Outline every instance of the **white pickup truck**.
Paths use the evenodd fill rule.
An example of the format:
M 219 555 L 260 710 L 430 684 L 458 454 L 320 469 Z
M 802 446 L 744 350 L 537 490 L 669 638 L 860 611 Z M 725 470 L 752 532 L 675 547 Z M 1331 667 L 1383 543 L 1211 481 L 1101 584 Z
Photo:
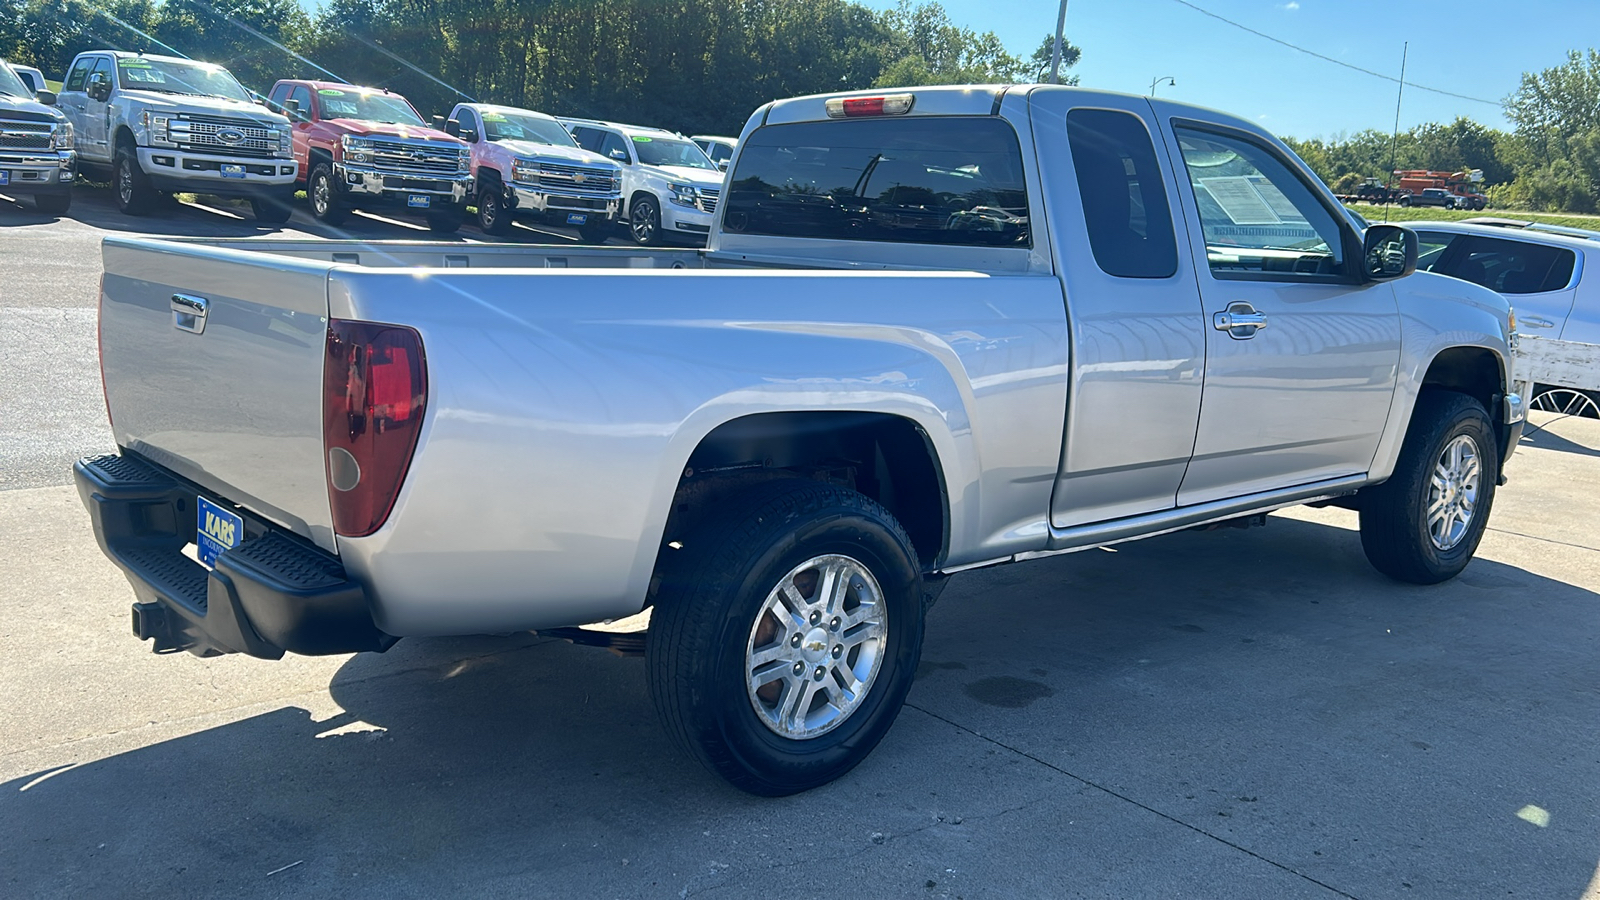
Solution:
M 118 209 L 131 216 L 149 213 L 161 192 L 182 191 L 248 199 L 256 219 L 277 224 L 289 220 L 297 166 L 292 156 L 289 120 L 260 106 L 224 67 L 199 61 L 110 50 L 80 52 L 69 69 L 57 102 L 75 127 L 80 169 L 110 179 Z
M 805 97 L 766 104 L 745 125 L 708 250 L 106 238 L 99 326 L 107 401 L 119 454 L 80 461 L 75 476 L 101 546 L 134 586 L 134 632 L 162 650 L 277 656 L 384 649 L 401 637 L 542 630 L 644 652 L 657 710 L 687 751 L 742 789 L 769 795 L 805 790 L 843 774 L 873 749 L 895 719 L 918 666 L 925 608 L 948 575 L 1313 504 L 1357 508 L 1367 557 L 1388 576 L 1425 585 L 1454 577 L 1473 557 L 1525 413 L 1508 380 L 1508 304 L 1488 288 L 1415 270 L 1416 236 L 1394 225 L 1358 231 L 1323 185 L 1278 141 L 1247 121 L 1161 100 L 1050 86 L 1008 86 Z M 649 610 L 648 635 L 627 640 L 579 627 Z
M 655 246 L 671 241 L 699 243 L 710 233 L 724 175 L 697 145 L 675 133 L 660 129 L 591 120 L 560 118 L 580 147 L 617 162 L 622 168 L 621 217 L 627 223 L 629 236 L 640 246 Z

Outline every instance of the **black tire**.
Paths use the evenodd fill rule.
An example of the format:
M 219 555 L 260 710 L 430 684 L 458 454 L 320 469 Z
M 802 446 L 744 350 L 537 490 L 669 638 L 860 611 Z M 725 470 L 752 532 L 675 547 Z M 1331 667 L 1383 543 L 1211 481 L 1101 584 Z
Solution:
M 33 196 L 34 205 L 39 212 L 49 215 L 63 215 L 69 210 L 71 203 L 71 193 L 64 191 L 59 193 L 47 194 L 37 194 Z
M 289 221 L 293 211 L 288 197 L 250 197 L 250 204 L 255 220 L 267 224 L 283 224 Z
M 478 225 L 485 234 L 504 235 L 510 232 L 513 226 L 512 212 L 506 205 L 503 184 L 500 179 L 490 175 L 484 175 L 480 169 L 481 188 L 476 199 Z
M 1454 391 L 1430 390 L 1420 395 L 1394 472 L 1388 481 L 1362 491 L 1359 499 L 1361 540 L 1366 556 L 1374 568 L 1396 580 L 1417 584 L 1436 584 L 1454 577 L 1469 563 L 1481 539 L 1492 508 L 1499 472 L 1499 446 L 1490 418 L 1479 401 Z M 1437 542 L 1430 528 L 1429 503 L 1436 490 L 1432 477 L 1444 454 L 1461 436 L 1470 440 L 1477 462 L 1477 478 L 1468 521 L 1459 537 L 1444 535 L 1444 543 Z M 1440 499 L 1448 505 L 1455 493 L 1445 493 Z
M 429 208 L 426 214 L 426 221 L 431 232 L 442 234 L 451 234 L 457 232 L 465 222 L 466 214 L 464 207 L 450 204 L 443 206 Z
M 923 632 L 923 584 L 912 545 L 903 528 L 884 507 L 854 491 L 805 479 L 771 482 L 739 495 L 716 516 L 681 539 L 682 550 L 665 549 L 647 644 L 647 668 L 652 696 L 664 727 L 688 753 L 736 787 L 758 795 L 781 796 L 820 786 L 845 774 L 869 754 L 891 727 L 903 704 L 919 662 Z M 830 730 L 799 739 L 780 734 L 757 713 L 757 701 L 747 683 L 747 652 L 777 586 L 799 567 L 829 553 L 850 557 L 875 579 L 884 605 L 885 636 L 878 647 L 881 663 L 856 704 Z M 770 645 L 792 655 L 805 672 L 789 690 L 804 690 L 813 663 L 824 662 L 832 679 L 834 663 L 827 663 L 830 621 L 813 619 L 805 643 L 787 641 L 779 631 Z M 852 576 L 845 593 L 862 590 L 862 580 Z M 804 663 L 798 655 L 814 651 L 826 655 Z M 831 688 L 836 684 L 818 675 L 817 686 Z M 820 709 L 805 693 L 806 710 Z M 821 587 L 812 587 L 812 599 L 821 598 Z M 789 669 L 787 657 L 773 671 Z
M 661 223 L 659 211 L 655 199 L 648 195 L 643 195 L 633 200 L 629 213 L 629 234 L 636 244 L 643 246 L 659 246 L 662 242 Z
M 1409 197 L 1400 197 L 1397 202 L 1402 207 L 1408 207 L 1411 205 L 1411 201 Z
M 307 199 L 314 217 L 327 225 L 336 226 L 342 225 L 348 219 L 349 209 L 339 192 L 339 186 L 330 162 L 322 161 L 314 165 L 307 180 Z
M 604 244 L 609 238 L 613 231 L 613 222 L 605 219 L 592 220 L 578 227 L 580 237 L 585 243 L 596 244 Z
M 132 216 L 143 216 L 150 212 L 161 195 L 152 187 L 146 174 L 142 171 L 132 147 L 124 146 L 117 151 L 113 165 L 112 186 L 115 202 L 122 213 Z

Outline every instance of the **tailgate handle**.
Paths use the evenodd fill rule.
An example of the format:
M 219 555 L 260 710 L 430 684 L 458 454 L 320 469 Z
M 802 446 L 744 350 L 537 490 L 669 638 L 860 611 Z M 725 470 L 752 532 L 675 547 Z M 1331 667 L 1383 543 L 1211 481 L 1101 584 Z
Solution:
M 209 302 L 206 298 L 174 293 L 171 297 L 171 307 L 173 314 L 173 326 L 177 329 L 197 334 L 204 333 L 209 306 Z

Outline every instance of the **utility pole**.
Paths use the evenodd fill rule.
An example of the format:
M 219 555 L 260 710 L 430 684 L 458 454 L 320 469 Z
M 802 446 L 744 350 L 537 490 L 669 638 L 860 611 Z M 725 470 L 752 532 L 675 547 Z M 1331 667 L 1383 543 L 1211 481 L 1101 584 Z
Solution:
M 1060 64 L 1063 52 L 1063 41 L 1064 25 L 1068 0 L 1061 0 L 1059 10 L 1050 70 L 1049 83 L 1054 84 L 1060 83 L 1059 74 Z
M 1403 44 L 1402 64 L 1397 92 L 1396 112 L 1391 149 L 1391 160 L 1388 168 L 1389 172 L 1385 180 L 1386 194 L 1392 190 L 1393 172 L 1397 161 L 1398 131 L 1403 93 L 1405 72 L 1408 55 L 1409 41 Z M 1385 222 L 1389 222 L 1389 213 L 1388 204 L 1385 204 Z
M 1155 95 L 1156 88 L 1161 82 L 1168 82 L 1171 86 L 1175 86 L 1175 78 L 1171 76 L 1161 76 L 1152 80 L 1150 87 L 1150 95 L 1153 99 Z

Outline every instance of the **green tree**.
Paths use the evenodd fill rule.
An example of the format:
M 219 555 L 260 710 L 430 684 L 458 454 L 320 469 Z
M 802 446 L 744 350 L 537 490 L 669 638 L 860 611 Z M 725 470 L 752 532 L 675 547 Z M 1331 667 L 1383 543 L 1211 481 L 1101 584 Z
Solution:
M 1600 126 L 1600 54 L 1592 48 L 1586 51 L 1571 50 L 1564 64 L 1533 73 L 1523 73 L 1519 87 L 1505 101 L 1505 114 L 1522 134 L 1543 137 L 1553 135 L 1564 139 Z

